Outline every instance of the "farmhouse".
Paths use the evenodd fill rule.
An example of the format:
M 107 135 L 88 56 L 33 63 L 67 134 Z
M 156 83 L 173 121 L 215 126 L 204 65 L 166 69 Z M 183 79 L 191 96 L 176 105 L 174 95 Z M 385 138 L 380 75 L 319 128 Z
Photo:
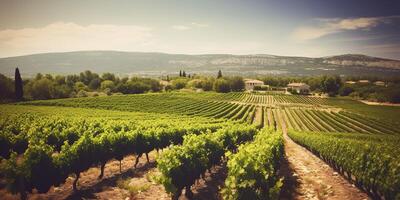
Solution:
M 385 86 L 385 82 L 381 81 L 377 81 L 373 83 L 376 85 L 379 86 Z
M 245 89 L 248 90 L 254 90 L 255 85 L 256 86 L 260 86 L 264 85 L 264 82 L 263 81 L 250 79 L 246 79 L 244 80 L 245 82 Z
M 295 91 L 300 94 L 308 94 L 310 90 L 310 86 L 304 83 L 289 83 L 287 86 L 287 90 L 290 90 Z
M 364 84 L 370 83 L 370 81 L 368 80 L 360 80 L 357 82 Z
M 353 81 L 347 81 L 344 83 L 349 84 L 355 84 L 357 82 Z

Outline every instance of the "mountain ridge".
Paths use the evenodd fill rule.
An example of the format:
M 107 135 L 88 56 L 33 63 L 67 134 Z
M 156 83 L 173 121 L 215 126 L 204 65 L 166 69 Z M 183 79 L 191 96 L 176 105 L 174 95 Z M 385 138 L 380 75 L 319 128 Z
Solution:
M 56 74 L 77 73 L 86 70 L 90 70 L 98 72 L 113 72 L 117 74 L 161 75 L 176 71 L 180 69 L 184 69 L 198 73 L 210 73 L 218 69 L 223 69 L 229 74 L 241 73 L 262 74 L 296 74 L 300 75 L 317 74 L 335 73 L 340 74 L 348 74 L 346 71 L 360 70 L 369 73 L 387 71 L 390 73 L 400 71 L 400 60 L 374 57 L 360 54 L 346 54 L 313 58 L 314 57 L 288 56 L 282 56 L 266 54 L 250 54 L 246 55 L 224 54 L 198 54 L 194 55 L 184 54 L 173 54 L 158 52 L 135 52 L 98 50 L 100 51 L 84 51 L 58 52 L 35 54 L 11 57 L 0 58 L 0 73 L 8 75 L 12 75 L 14 68 L 18 66 L 27 75 L 32 75 L 36 73 L 51 73 Z

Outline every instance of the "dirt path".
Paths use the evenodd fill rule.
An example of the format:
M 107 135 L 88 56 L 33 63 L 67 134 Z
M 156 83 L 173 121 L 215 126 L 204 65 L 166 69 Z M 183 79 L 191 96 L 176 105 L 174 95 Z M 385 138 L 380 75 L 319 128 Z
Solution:
M 285 147 L 285 158 L 282 164 L 281 172 L 285 177 L 285 182 L 282 194 L 281 195 L 281 199 L 321 199 L 344 200 L 357 200 L 370 199 L 366 194 L 351 184 L 320 159 L 303 147 L 295 143 L 287 136 L 286 131 L 284 131 Z
M 197 200 L 217 200 L 222 199 L 219 192 L 220 189 L 223 185 L 227 175 L 227 171 L 226 164 L 223 164 L 219 166 L 215 166 L 211 169 L 211 173 L 206 171 L 204 179 L 200 179 L 195 182 L 191 189 L 193 193 L 193 197 L 190 199 Z M 137 177 L 136 179 L 132 179 L 132 181 L 139 182 L 143 184 L 151 184 L 151 185 L 147 190 L 140 193 L 136 195 L 130 199 L 141 200 L 169 200 L 172 198 L 166 192 L 163 186 L 154 182 L 152 183 L 147 179 L 147 181 L 145 177 Z M 184 191 L 178 200 L 190 200 L 184 195 Z M 158 169 L 154 169 L 148 173 L 159 175 Z

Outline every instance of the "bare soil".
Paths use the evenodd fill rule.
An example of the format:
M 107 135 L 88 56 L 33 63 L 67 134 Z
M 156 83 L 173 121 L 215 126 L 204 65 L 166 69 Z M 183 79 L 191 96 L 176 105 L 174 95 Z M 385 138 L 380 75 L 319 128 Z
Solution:
M 314 155 L 308 150 L 292 141 L 287 135 L 285 130 L 284 138 L 285 140 L 285 158 L 282 164 L 281 171 L 282 174 L 285 178 L 284 183 L 284 187 L 281 193 L 281 199 L 319 199 L 342 200 L 359 200 L 370 199 L 367 194 L 363 192 L 350 183 L 323 161 Z
M 222 199 L 219 193 L 220 188 L 223 187 L 224 181 L 227 175 L 227 169 L 225 163 L 220 166 L 216 166 L 211 169 L 210 172 L 206 172 L 204 179 L 200 179 L 193 185 L 191 189 L 193 193 L 193 197 L 190 199 L 199 200 L 217 200 Z M 171 196 L 167 194 L 163 186 L 153 182 L 153 183 L 149 189 L 139 194 L 135 195 L 133 199 L 147 200 L 151 200 L 155 199 L 160 200 L 170 200 Z M 180 200 L 188 200 L 188 199 L 183 192 L 179 199 Z M 157 169 L 154 169 L 153 173 L 158 174 Z

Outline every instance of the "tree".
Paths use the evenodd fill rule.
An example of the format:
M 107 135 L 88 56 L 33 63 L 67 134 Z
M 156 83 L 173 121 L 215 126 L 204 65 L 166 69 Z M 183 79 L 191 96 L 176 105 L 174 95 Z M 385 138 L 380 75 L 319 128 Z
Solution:
M 184 77 L 186 77 L 186 72 L 184 70 L 182 73 L 183 78 Z
M 122 93 L 127 94 L 138 94 L 143 93 L 149 91 L 151 86 L 147 84 L 145 84 L 141 82 L 130 82 L 132 81 L 125 83 L 123 86 L 123 91 L 121 91 Z
M 0 74 L 0 99 L 14 99 L 15 96 L 14 91 L 14 85 L 13 80 L 7 77 L 2 74 Z
M 201 85 L 202 89 L 205 91 L 209 91 L 213 89 L 214 79 L 203 79 Z
M 179 76 L 180 77 L 182 77 L 182 71 L 180 69 Z
M 66 85 L 59 85 L 55 84 L 50 88 L 50 92 L 51 98 L 65 98 L 69 97 L 72 90 Z
M 53 82 L 50 80 L 46 78 L 42 78 L 42 79 L 34 81 L 32 84 L 32 87 L 30 91 L 30 95 L 35 99 L 48 99 L 52 98 L 51 93 L 51 87 L 53 87 Z
M 104 90 L 108 88 L 109 89 L 112 91 L 114 90 L 115 86 L 114 82 L 110 80 L 106 80 L 102 82 L 101 83 L 101 90 Z
M 16 68 L 15 73 L 15 97 L 16 101 L 22 101 L 23 99 L 23 85 L 20 73 L 18 68 Z
M 239 76 L 236 76 L 230 79 L 230 87 L 232 91 L 241 91 L 245 88 L 245 84 L 243 78 Z
M 103 73 L 102 75 L 102 79 L 105 80 L 109 80 L 115 82 L 116 78 L 114 74 L 110 73 Z
M 74 87 L 75 83 L 79 81 L 79 76 L 77 75 L 67 75 L 66 78 L 66 82 L 67 86 L 71 88 L 72 89 Z
M 192 88 L 196 88 L 197 89 L 202 88 L 202 80 L 198 79 L 194 79 L 192 80 L 187 83 L 188 87 Z
M 99 78 L 99 75 L 88 70 L 87 70 L 83 72 L 81 72 L 79 77 L 80 81 L 84 83 L 86 85 L 88 85 L 91 81 L 92 80 L 96 78 Z
M 221 79 L 217 79 L 214 83 L 214 89 L 216 92 L 225 93 L 230 92 L 230 85 L 228 81 L 224 79 L 220 78 Z
M 87 86 L 82 82 L 79 81 L 75 83 L 74 85 L 74 89 L 77 93 L 78 92 L 81 90 L 87 90 Z
M 41 73 L 37 73 L 35 77 L 35 80 L 39 80 L 43 78 L 43 75 Z
M 217 78 L 222 78 L 222 71 L 220 69 L 218 72 Z
M 46 74 L 45 73 L 44 78 L 50 79 L 48 80 L 53 80 L 53 76 L 50 74 Z
M 58 75 L 54 77 L 56 84 L 61 85 L 67 84 L 66 83 L 66 78 L 64 76 Z
M 327 77 L 328 76 L 324 76 L 321 81 L 321 87 L 322 91 L 329 94 L 329 96 L 334 96 L 338 94 L 339 89 L 341 86 L 342 85 L 340 77 L 336 76 L 335 77 L 331 76 Z
M 348 86 L 345 86 L 341 88 L 340 87 L 339 92 L 340 96 L 347 96 L 351 94 L 353 91 L 354 93 L 354 89 L 352 87 Z
M 181 89 L 185 87 L 186 87 L 187 81 L 185 78 L 181 78 L 173 80 L 172 79 L 171 84 L 174 89 Z
M 101 84 L 101 80 L 99 78 L 95 78 L 91 80 L 88 86 L 90 89 L 95 90 L 99 88 Z

